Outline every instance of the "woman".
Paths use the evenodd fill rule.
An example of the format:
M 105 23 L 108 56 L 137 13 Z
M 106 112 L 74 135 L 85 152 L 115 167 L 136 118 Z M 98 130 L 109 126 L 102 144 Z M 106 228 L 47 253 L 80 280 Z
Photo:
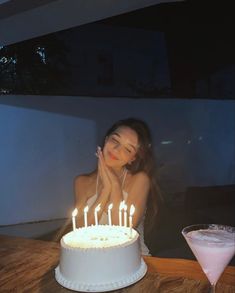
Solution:
M 97 147 L 98 168 L 90 174 L 82 175 L 75 178 L 75 189 L 76 205 L 79 210 L 83 210 L 86 205 L 89 205 L 88 218 L 88 225 L 95 224 L 94 214 L 95 208 L 100 204 L 100 210 L 98 213 L 99 224 L 106 224 L 108 221 L 107 213 L 109 204 L 113 203 L 112 214 L 112 224 L 119 225 L 119 210 L 120 202 L 124 200 L 127 207 L 128 212 L 132 203 L 135 207 L 135 212 L 133 216 L 133 227 L 137 229 L 140 235 L 142 254 L 148 255 L 149 251 L 144 242 L 144 219 L 148 201 L 153 209 L 153 213 L 156 214 L 157 206 L 156 199 L 157 201 L 156 186 L 154 172 L 154 159 L 150 132 L 146 124 L 141 120 L 132 118 L 128 118 L 117 122 L 108 130 L 102 147 Z M 82 213 L 77 218 L 78 226 L 84 226 L 84 221 Z

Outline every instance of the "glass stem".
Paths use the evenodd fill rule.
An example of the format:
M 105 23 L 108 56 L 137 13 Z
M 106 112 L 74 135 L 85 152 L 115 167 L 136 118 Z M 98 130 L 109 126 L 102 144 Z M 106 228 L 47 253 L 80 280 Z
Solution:
M 211 286 L 210 293 L 216 293 L 216 284 L 212 284 Z

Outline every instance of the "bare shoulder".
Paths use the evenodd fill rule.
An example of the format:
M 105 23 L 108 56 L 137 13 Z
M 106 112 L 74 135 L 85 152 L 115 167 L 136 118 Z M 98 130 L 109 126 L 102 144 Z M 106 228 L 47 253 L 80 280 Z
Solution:
M 75 188 L 78 188 L 79 186 L 79 189 L 85 190 L 90 186 L 91 186 L 94 181 L 95 176 L 94 171 L 93 173 L 78 175 L 80 176 L 75 177 L 74 182 Z
M 135 182 L 140 181 L 142 183 L 150 183 L 150 179 L 146 172 L 142 171 L 137 173 L 133 175 L 132 174 L 132 179 L 133 183 L 137 183 Z
M 141 190 L 144 185 L 147 190 L 150 186 L 150 180 L 149 176 L 144 172 L 142 171 L 135 174 L 129 174 L 128 183 L 127 181 L 126 188 L 128 190 L 126 191 L 136 189 L 134 190 L 141 188 Z
M 134 203 L 134 204 L 139 206 L 144 207 L 148 196 L 151 184 L 150 185 L 150 180 L 149 176 L 144 172 L 142 171 L 135 174 L 130 174 L 130 178 L 128 183 L 127 181 L 127 183 L 125 191 L 128 192 L 128 201 Z

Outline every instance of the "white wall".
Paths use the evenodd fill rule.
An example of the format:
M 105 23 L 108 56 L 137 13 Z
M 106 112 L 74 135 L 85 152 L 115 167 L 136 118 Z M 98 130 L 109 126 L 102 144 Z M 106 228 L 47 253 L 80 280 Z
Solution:
M 42 219 L 52 219 L 69 215 L 73 205 L 73 196 L 72 183 L 75 175 L 92 169 L 96 161 L 94 154 L 95 148 L 100 142 L 107 129 L 115 120 L 131 116 L 142 118 L 150 125 L 153 135 L 156 154 L 158 160 L 161 184 L 165 191 L 170 194 L 183 191 L 189 186 L 235 184 L 235 100 L 207 100 L 151 99 L 107 98 L 72 97 L 6 96 L 1 101 L 15 106 L 0 105 L 0 224 L 14 223 Z
M 47 219 L 54 219 L 68 216 L 68 212 L 73 208 L 73 179 L 75 175 L 92 167 L 92 162 L 90 154 L 95 151 L 96 127 L 93 121 L 63 115 L 7 106 L 0 106 L 0 135 L 1 139 L 0 150 L 0 225 Z

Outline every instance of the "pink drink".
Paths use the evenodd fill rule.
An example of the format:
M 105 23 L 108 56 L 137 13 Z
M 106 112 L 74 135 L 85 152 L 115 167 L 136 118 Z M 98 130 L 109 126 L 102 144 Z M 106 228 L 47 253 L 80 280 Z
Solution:
M 229 231 L 222 229 L 218 229 L 204 229 L 196 230 L 188 232 L 185 236 L 187 242 L 201 266 L 204 272 L 212 285 L 215 284 L 235 253 L 235 235 L 234 231 Z

